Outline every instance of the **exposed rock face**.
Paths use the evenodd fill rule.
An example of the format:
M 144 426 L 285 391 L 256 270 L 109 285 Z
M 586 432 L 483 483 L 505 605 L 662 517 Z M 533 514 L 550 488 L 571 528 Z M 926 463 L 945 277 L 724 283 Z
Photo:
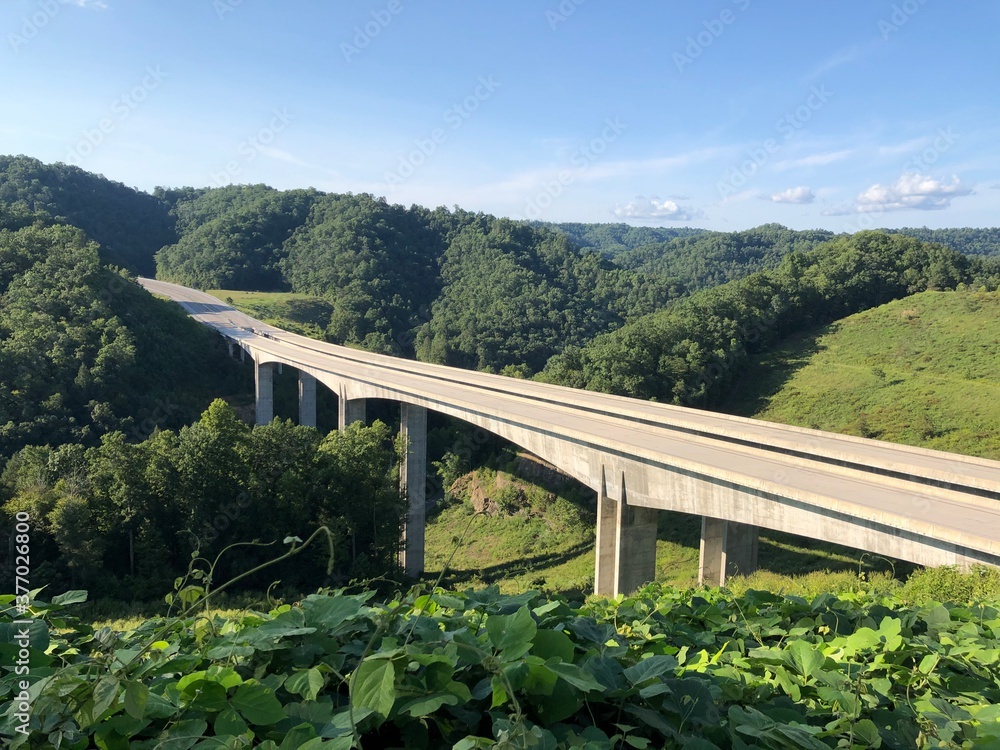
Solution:
M 526 452 L 518 453 L 513 466 L 516 476 L 501 471 L 491 476 L 492 472 L 487 472 L 485 477 L 481 472 L 472 472 L 457 479 L 450 488 L 451 495 L 462 498 L 471 503 L 475 511 L 491 516 L 511 516 L 523 511 L 536 513 L 528 496 L 536 496 L 538 487 L 547 491 L 552 500 L 556 493 L 574 480 L 553 466 Z
M 517 457 L 515 463 L 515 473 L 520 477 L 551 491 L 557 491 L 573 480 L 570 476 L 564 473 L 554 466 L 527 452 L 520 452 Z

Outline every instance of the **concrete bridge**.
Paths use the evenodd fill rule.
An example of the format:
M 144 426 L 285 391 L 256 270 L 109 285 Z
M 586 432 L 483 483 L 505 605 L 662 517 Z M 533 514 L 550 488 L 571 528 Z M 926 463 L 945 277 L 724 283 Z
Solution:
M 273 419 L 272 378 L 275 365 L 298 369 L 300 423 L 315 426 L 317 382 L 338 394 L 340 426 L 364 419 L 366 398 L 388 399 L 401 403 L 401 427 L 410 444 L 400 475 L 409 503 L 402 563 L 411 576 L 423 572 L 427 409 L 451 415 L 508 439 L 572 476 L 598 492 L 595 591 L 606 596 L 629 592 L 654 578 L 658 510 L 701 515 L 700 581 L 721 585 L 730 574 L 752 572 L 756 566 L 759 527 L 830 542 L 928 566 L 984 563 L 1000 567 L 1000 462 L 799 428 L 384 356 L 309 339 L 264 324 L 199 291 L 148 279 L 138 280 L 150 291 L 177 301 L 197 320 L 212 327 L 253 360 L 255 366 L 257 423 Z

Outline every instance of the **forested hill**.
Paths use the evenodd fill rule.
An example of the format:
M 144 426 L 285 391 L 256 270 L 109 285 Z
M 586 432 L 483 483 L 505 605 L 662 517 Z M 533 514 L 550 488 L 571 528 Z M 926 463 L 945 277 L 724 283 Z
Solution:
M 29 444 L 89 443 L 116 429 L 140 440 L 159 427 L 176 427 L 192 421 L 210 402 L 212 395 L 227 395 L 235 388 L 236 368 L 230 364 L 220 340 L 185 316 L 176 305 L 154 299 L 128 278 L 101 264 L 97 247 L 80 229 L 57 223 L 41 213 L 33 217 L 21 208 L 13 211 L 0 208 L 0 467 L 13 452 Z
M 784 256 L 792 252 L 804 252 L 834 238 L 834 233 L 823 230 L 794 231 L 777 224 L 768 224 L 748 230 L 728 233 L 718 232 L 703 232 L 693 236 L 676 238 L 666 242 L 643 245 L 616 255 L 615 262 L 624 268 L 647 272 L 660 276 L 674 278 L 690 292 L 708 288 L 741 278 L 751 273 L 777 267 Z
M 955 228 L 941 229 L 913 228 L 887 229 L 883 231 L 914 237 L 922 241 L 939 243 L 964 254 L 992 256 L 1000 256 L 1000 228 Z
M 883 233 L 836 236 L 824 230 L 795 231 L 773 224 L 734 233 L 632 227 L 622 224 L 530 224 L 457 209 L 404 207 L 367 194 L 326 194 L 311 189 L 280 191 L 261 184 L 215 188 L 158 188 L 151 196 L 67 165 L 46 165 L 26 157 L 0 158 L 0 211 L 11 229 L 33 224 L 73 226 L 99 245 L 100 260 L 148 275 L 154 266 L 158 277 L 201 288 L 301 292 L 324 298 L 332 313 L 323 327 L 328 340 L 401 356 L 529 377 L 548 367 L 546 377 L 643 396 L 679 400 L 707 396 L 687 375 L 733 349 L 739 357 L 739 338 L 722 334 L 759 316 L 818 314 L 795 295 L 846 314 L 859 309 L 852 290 L 875 268 L 902 261 L 894 274 L 932 277 L 920 253 L 934 253 L 918 241 Z M 951 251 L 946 264 L 958 269 L 926 284 L 989 283 L 990 273 L 982 257 L 989 255 L 998 230 L 956 230 L 936 238 L 961 245 L 981 258 L 979 266 Z M 838 272 L 817 271 L 816 289 L 788 286 L 788 275 L 821 262 Z M 757 284 L 760 299 L 716 316 L 717 301 L 748 293 Z M 698 330 L 675 326 L 677 319 L 705 306 L 712 325 Z M 886 287 L 894 297 L 927 287 L 908 279 Z M 663 338 L 665 328 L 681 336 L 676 346 Z M 901 252 L 905 261 L 882 256 Z
M 683 227 L 673 228 L 634 226 L 623 223 L 558 223 L 532 222 L 532 226 L 543 226 L 564 234 L 580 249 L 598 252 L 611 260 L 626 251 L 653 244 L 665 243 L 675 239 L 695 236 L 705 233 L 703 229 Z
M 143 274 L 152 274 L 155 270 L 154 255 L 161 247 L 175 242 L 177 238 L 166 205 L 156 197 L 66 164 L 47 165 L 29 156 L 0 156 L 0 205 L 6 213 L 32 217 L 41 212 L 57 221 L 75 226 L 83 230 L 90 239 L 100 244 L 102 260 Z
M 788 253 L 775 270 L 763 271 L 691 296 L 663 310 L 634 321 L 616 331 L 598 336 L 581 348 L 571 348 L 551 359 L 541 377 L 547 381 L 646 399 L 705 406 L 715 405 L 745 373 L 751 356 L 793 334 L 924 290 L 944 290 L 970 286 L 976 289 L 995 290 L 1000 286 L 1000 259 L 965 256 L 941 245 L 929 244 L 905 236 L 869 231 L 839 238 L 809 251 Z

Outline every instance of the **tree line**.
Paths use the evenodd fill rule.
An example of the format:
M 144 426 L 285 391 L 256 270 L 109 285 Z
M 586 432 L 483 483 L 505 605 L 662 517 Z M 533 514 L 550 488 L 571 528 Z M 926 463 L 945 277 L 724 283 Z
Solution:
M 25 512 L 31 517 L 34 576 L 53 587 L 89 588 L 95 595 L 129 599 L 159 598 L 187 568 L 193 552 L 212 561 L 231 544 L 217 567 L 219 583 L 281 554 L 281 541 L 291 534 L 304 539 L 322 524 L 334 534 L 335 578 L 325 578 L 326 548 L 310 552 L 282 570 L 271 570 L 246 585 L 264 587 L 277 576 L 288 586 L 306 589 L 360 577 L 376 577 L 396 569 L 405 506 L 398 489 L 395 454 L 389 428 L 379 421 L 368 427 L 360 423 L 324 436 L 315 429 L 277 420 L 267 425 L 251 427 L 239 419 L 230 406 L 218 399 L 192 424 L 177 431 L 163 430 L 138 443 L 122 432 L 107 433 L 92 447 L 70 442 L 57 446 L 29 446 L 15 453 L 0 476 L 0 501 L 9 518 Z

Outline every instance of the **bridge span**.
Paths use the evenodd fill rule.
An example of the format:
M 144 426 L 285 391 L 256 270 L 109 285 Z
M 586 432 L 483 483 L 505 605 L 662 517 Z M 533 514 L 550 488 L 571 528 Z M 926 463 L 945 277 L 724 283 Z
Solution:
M 213 328 L 252 358 L 255 367 L 257 423 L 273 419 L 273 366 L 291 366 L 299 372 L 300 423 L 316 425 L 316 382 L 338 394 L 340 427 L 363 418 L 366 398 L 389 399 L 401 403 L 401 428 L 410 442 L 400 477 L 409 501 L 402 561 L 408 574 L 423 572 L 427 409 L 451 415 L 510 440 L 594 489 L 598 496 L 595 591 L 606 596 L 627 592 L 654 578 L 658 510 L 677 511 L 701 516 L 700 581 L 720 585 L 730 575 L 756 569 L 758 531 L 761 527 L 834 543 L 928 566 L 986 564 L 1000 567 L 1000 462 L 806 429 L 390 357 L 321 342 L 267 325 L 202 292 L 152 279 L 138 279 L 145 289 L 178 302 L 194 319 Z

